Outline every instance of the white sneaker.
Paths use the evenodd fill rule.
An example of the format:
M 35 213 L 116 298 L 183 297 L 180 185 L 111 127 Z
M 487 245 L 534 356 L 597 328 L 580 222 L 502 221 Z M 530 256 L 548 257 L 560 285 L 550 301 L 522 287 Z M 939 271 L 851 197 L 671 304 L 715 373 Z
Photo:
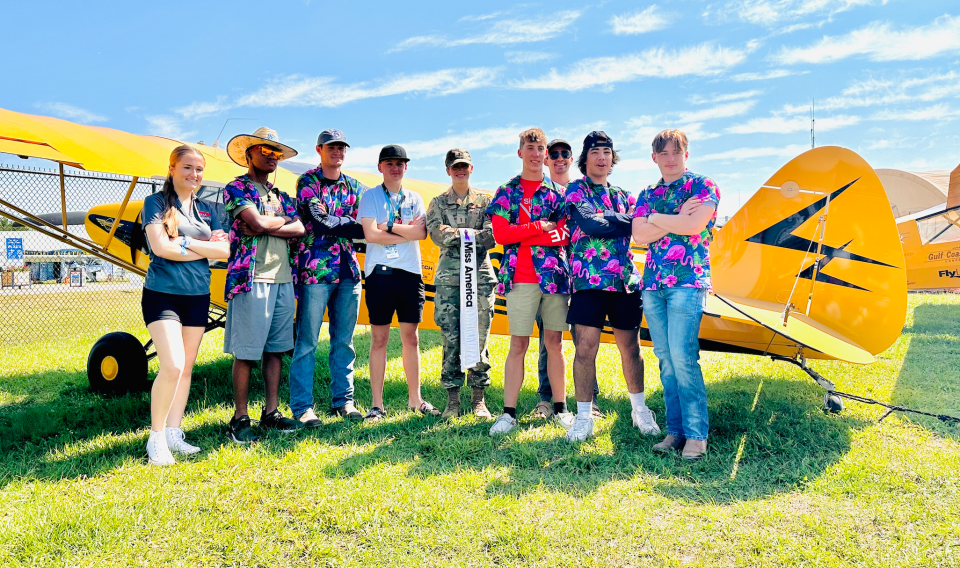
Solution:
M 517 420 L 509 415 L 505 413 L 500 416 L 497 419 L 491 427 L 489 432 L 491 436 L 507 434 L 515 428 L 517 424 Z
M 176 462 L 166 443 L 164 434 L 151 431 L 146 447 L 148 456 L 148 462 L 152 465 L 166 466 L 175 464 Z
M 572 428 L 575 420 L 575 415 L 570 412 L 562 412 L 553 416 L 552 420 L 568 431 Z
M 578 413 L 571 428 L 566 435 L 566 439 L 570 442 L 582 442 L 594 435 L 594 420 L 592 416 Z
M 642 408 L 633 410 L 631 414 L 633 425 L 638 428 L 642 434 L 650 436 L 659 435 L 661 430 L 656 421 L 656 416 L 654 412 L 645 406 Z
M 181 428 L 171 428 L 169 427 L 165 429 L 167 446 L 169 450 L 188 455 L 200 452 L 200 448 L 185 442 L 185 434 Z

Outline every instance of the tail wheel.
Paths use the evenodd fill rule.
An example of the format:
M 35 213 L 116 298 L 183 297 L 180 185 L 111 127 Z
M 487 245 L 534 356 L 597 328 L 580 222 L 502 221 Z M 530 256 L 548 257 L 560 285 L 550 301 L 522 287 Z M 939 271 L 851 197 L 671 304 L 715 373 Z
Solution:
M 136 337 L 126 332 L 114 332 L 101 337 L 93 346 L 88 356 L 87 373 L 91 390 L 101 394 L 122 394 L 146 390 L 148 383 L 147 379 L 148 371 L 146 350 Z
M 844 409 L 844 405 L 840 397 L 827 391 L 824 396 L 824 411 L 831 413 L 841 413 Z

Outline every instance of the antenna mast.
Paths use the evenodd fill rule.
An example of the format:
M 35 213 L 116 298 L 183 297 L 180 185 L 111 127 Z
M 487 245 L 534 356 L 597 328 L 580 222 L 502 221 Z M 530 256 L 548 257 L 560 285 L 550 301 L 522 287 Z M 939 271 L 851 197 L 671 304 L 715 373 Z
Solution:
M 811 106 L 810 114 L 811 122 L 810 134 L 811 144 L 811 149 L 815 148 L 815 99 L 812 99 Z

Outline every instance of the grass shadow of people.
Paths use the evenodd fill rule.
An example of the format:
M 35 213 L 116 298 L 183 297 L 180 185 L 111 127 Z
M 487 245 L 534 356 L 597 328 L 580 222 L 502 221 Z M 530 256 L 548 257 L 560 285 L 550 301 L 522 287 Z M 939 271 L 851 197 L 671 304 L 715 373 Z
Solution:
M 910 329 L 912 336 L 891 397 L 892 404 L 932 413 L 960 417 L 960 383 L 957 379 L 957 363 L 960 359 L 960 305 L 948 304 L 925 303 L 916 307 L 913 313 L 913 324 Z M 897 414 L 901 417 L 914 422 L 942 436 L 960 441 L 960 424 L 941 421 L 936 418 L 913 414 Z

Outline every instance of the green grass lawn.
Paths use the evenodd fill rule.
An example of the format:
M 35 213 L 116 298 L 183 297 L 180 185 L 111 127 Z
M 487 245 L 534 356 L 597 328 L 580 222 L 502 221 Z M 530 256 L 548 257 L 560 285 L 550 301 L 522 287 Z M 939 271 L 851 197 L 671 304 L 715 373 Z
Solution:
M 447 423 L 406 412 L 398 337 L 392 338 L 386 395 L 390 419 L 378 425 L 349 424 L 328 418 L 319 430 L 287 436 L 273 435 L 248 450 L 227 443 L 221 428 L 231 412 L 230 361 L 221 352 L 222 332 L 210 333 L 204 341 L 185 423 L 189 438 L 204 451 L 168 469 L 147 466 L 144 454 L 149 415 L 148 394 L 103 399 L 86 391 L 86 352 L 105 326 L 71 320 L 70 309 L 91 309 L 78 300 L 48 316 L 52 328 L 26 342 L 4 333 L 0 369 L 0 566 L 815 566 L 960 566 L 960 428 L 898 414 L 876 423 L 884 409 L 852 402 L 839 416 L 822 413 L 822 391 L 795 367 L 754 357 L 705 353 L 702 361 L 708 384 L 711 429 L 710 454 L 694 465 L 649 451 L 654 440 L 641 438 L 630 425 L 629 408 L 614 346 L 603 345 L 600 353 L 601 406 L 607 413 L 592 441 L 576 447 L 566 443 L 558 426 L 524 420 L 516 433 L 498 440 L 487 436 L 488 423 L 467 417 Z M 960 295 L 911 295 L 904 335 L 873 364 L 863 367 L 833 362 L 814 362 L 814 367 L 846 391 L 930 411 L 960 415 Z M 438 333 L 423 332 L 424 395 L 440 407 L 445 399 L 438 378 L 440 350 Z M 357 395 L 360 406 L 369 406 L 368 329 L 357 328 Z M 494 412 L 502 407 L 502 367 L 508 340 L 497 336 L 490 345 L 496 374 L 487 399 Z M 647 349 L 647 399 L 663 423 L 663 400 L 653 353 Z M 519 411 L 527 413 L 537 401 L 532 344 Z M 329 405 L 325 362 L 317 361 L 318 408 Z M 262 382 L 255 378 L 253 408 L 258 412 Z

